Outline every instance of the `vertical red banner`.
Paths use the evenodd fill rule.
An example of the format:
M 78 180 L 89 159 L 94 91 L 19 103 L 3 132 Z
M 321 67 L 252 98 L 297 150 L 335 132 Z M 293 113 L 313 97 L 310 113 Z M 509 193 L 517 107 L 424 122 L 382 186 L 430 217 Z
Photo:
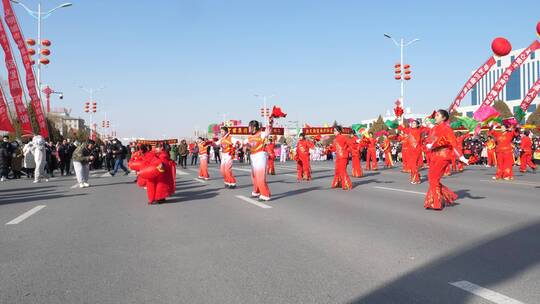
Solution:
M 36 88 L 36 82 L 33 71 L 31 61 L 23 35 L 13 10 L 10 0 L 2 0 L 4 11 L 4 15 L 5 21 L 20 52 L 26 75 L 26 83 L 28 91 L 40 130 L 40 135 L 47 139 L 49 135 L 45 117 L 43 111 L 38 93 L 38 88 Z
M 6 102 L 4 97 L 4 93 L 1 87 L 0 88 L 0 130 L 10 132 L 14 132 L 15 130 L 11 122 Z
M 10 90 L 10 94 L 13 99 L 15 109 L 21 129 L 23 135 L 33 135 L 33 132 L 28 114 L 25 106 L 22 100 L 22 89 L 18 71 L 16 65 L 5 29 L 2 21 L 0 21 L 0 44 L 5 54 L 5 63 L 8 74 L 8 83 Z

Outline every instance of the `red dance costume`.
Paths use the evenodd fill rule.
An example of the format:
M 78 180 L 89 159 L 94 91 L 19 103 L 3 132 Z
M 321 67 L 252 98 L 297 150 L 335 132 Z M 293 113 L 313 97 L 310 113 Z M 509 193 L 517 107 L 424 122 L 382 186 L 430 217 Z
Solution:
M 382 149 L 384 153 L 385 163 L 385 168 L 389 168 L 393 167 L 393 162 L 391 152 L 392 148 L 390 139 L 386 138 L 383 141 L 381 148 Z
M 199 167 L 199 177 L 200 179 L 209 180 L 210 177 L 208 171 L 208 164 L 209 160 L 208 159 L 209 157 L 207 148 L 207 144 L 206 142 L 202 142 L 197 144 L 198 145 L 199 153 L 200 166 Z
M 486 142 L 487 154 L 487 162 L 488 166 L 493 167 L 497 165 L 496 152 L 495 154 L 496 145 L 495 141 L 490 139 L 489 138 Z
M 147 194 L 149 205 L 161 201 L 175 193 L 176 186 L 175 182 L 176 178 L 176 171 L 175 162 L 170 160 L 169 153 L 163 151 L 158 153 L 153 152 L 149 152 L 148 163 L 147 167 L 141 171 L 141 175 L 145 177 L 146 183 Z
M 403 134 L 407 138 L 408 146 L 407 152 L 408 154 L 407 158 L 408 160 L 408 167 L 410 170 L 410 182 L 414 184 L 420 183 L 420 176 L 419 169 L 421 168 L 421 164 L 423 164 L 422 154 L 423 142 L 423 133 L 426 132 L 426 129 L 421 127 L 419 128 L 406 128 L 401 125 L 398 128 Z
M 497 166 L 497 170 L 496 175 L 494 179 L 504 179 L 509 180 L 513 179 L 513 172 L 512 168 L 514 164 L 514 156 L 513 145 L 514 133 L 511 131 L 506 131 L 504 132 L 492 130 L 488 133 L 493 136 L 497 143 L 496 150 Z
M 349 142 L 349 137 L 342 134 L 340 134 L 335 137 L 333 144 L 333 148 L 336 154 L 335 167 L 335 174 L 334 179 L 332 183 L 332 188 L 336 188 L 341 186 L 343 190 L 352 190 L 352 183 L 350 178 L 347 172 L 347 167 L 350 149 Z
M 363 144 L 359 142 L 358 138 L 356 137 L 351 137 L 349 143 L 351 151 L 352 165 L 352 176 L 355 177 L 362 177 L 363 173 L 361 165 L 361 159 L 360 152 L 363 146 Z
M 270 133 L 272 128 L 266 128 L 265 132 L 259 131 L 255 134 L 248 137 L 246 144 L 250 147 L 251 157 L 252 177 L 253 185 L 252 197 L 258 197 L 262 200 L 270 200 L 271 195 L 270 190 L 266 181 L 267 158 L 267 153 L 265 152 L 264 145 L 265 140 Z
M 532 161 L 532 152 L 533 154 L 532 146 L 532 142 L 530 138 L 530 137 L 523 135 L 521 139 L 520 150 L 521 148 L 520 163 L 520 172 L 526 172 L 528 165 L 531 169 L 536 170 L 536 166 Z
M 467 134 L 461 135 L 457 137 L 456 138 L 457 143 L 458 147 L 457 147 L 460 152 L 463 153 L 463 147 L 464 141 L 470 137 L 472 135 L 468 133 Z M 457 165 L 457 171 L 461 172 L 464 170 L 463 163 L 458 161 L 457 162 L 456 167 Z
M 442 122 L 441 124 L 434 126 L 431 130 L 427 140 L 431 147 L 430 164 L 428 174 L 429 188 L 425 198 L 424 205 L 425 209 L 431 209 L 440 210 L 444 208 L 445 204 L 450 205 L 459 197 L 457 195 L 447 187 L 441 184 L 441 179 L 446 169 L 450 166 L 453 155 L 462 156 L 461 151 L 457 151 L 457 145 L 456 138 L 453 131 L 448 124 Z
M 222 175 L 224 179 L 224 185 L 233 187 L 236 186 L 236 180 L 232 169 L 235 152 L 235 148 L 232 142 L 231 134 L 227 134 L 217 143 L 220 145 L 221 155 L 221 161 L 220 170 Z
M 367 145 L 366 167 L 366 170 L 377 170 L 378 168 L 377 158 L 376 151 L 377 138 L 365 138 Z
M 265 148 L 265 150 L 268 156 L 267 167 L 267 174 L 271 175 L 275 175 L 275 160 L 276 156 L 275 151 L 275 145 L 272 141 L 272 143 L 268 143 Z
M 306 139 L 302 139 L 298 141 L 296 148 L 296 156 L 295 156 L 297 164 L 297 180 L 299 181 L 304 180 L 309 181 L 313 178 L 311 177 L 310 156 L 310 149 L 314 149 L 314 143 Z
M 403 169 L 402 167 L 402 172 L 409 173 L 410 171 L 408 158 L 409 156 L 409 145 L 408 136 L 401 134 L 398 139 L 399 139 L 402 145 L 402 152 L 401 150 L 402 158 L 402 163 Z

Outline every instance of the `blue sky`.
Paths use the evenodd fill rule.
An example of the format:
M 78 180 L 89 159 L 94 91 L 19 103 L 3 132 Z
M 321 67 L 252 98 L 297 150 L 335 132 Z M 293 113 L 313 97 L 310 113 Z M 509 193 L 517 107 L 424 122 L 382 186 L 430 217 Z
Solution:
M 78 87 L 107 87 L 96 95 L 100 111 L 95 120 L 103 120 L 105 111 L 121 136 L 166 137 L 192 136 L 195 128 L 205 129 L 208 124 L 220 120 L 224 113 L 228 118 L 246 121 L 259 118 L 260 102 L 252 94 L 275 94 L 269 103 L 280 105 L 289 115 L 288 120 L 298 120 L 314 125 L 335 121 L 348 124 L 376 116 L 391 108 L 399 93 L 399 84 L 393 78 L 393 64 L 399 60 L 399 51 L 382 33 L 387 32 L 406 39 L 421 38 L 420 42 L 406 50 L 405 61 L 412 65 L 413 80 L 406 84 L 406 103 L 415 112 L 430 112 L 433 108 L 448 107 L 470 73 L 491 55 L 490 44 L 493 38 L 499 36 L 507 37 L 516 49 L 524 47 L 536 38 L 535 27 L 540 18 L 537 1 L 414 1 L 309 1 L 305 0 L 273 1 L 244 1 L 174 0 L 152 1 L 102 0 L 82 1 L 72 0 L 74 6 L 58 11 L 44 22 L 44 37 L 53 41 L 51 63 L 43 72 L 43 82 L 66 93 L 64 101 L 54 100 L 53 106 L 64 106 L 73 109 L 73 114 L 87 118 L 81 110 L 88 94 Z M 36 36 L 36 23 L 19 7 L 15 7 L 26 37 Z M 45 8 L 51 8 L 65 1 L 43 1 Z M 35 7 L 37 0 L 23 0 L 30 6 Z

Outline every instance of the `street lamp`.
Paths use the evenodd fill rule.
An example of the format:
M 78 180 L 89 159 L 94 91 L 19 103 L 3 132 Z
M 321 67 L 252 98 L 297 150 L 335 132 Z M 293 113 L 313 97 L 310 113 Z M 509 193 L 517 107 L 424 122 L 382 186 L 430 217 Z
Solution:
M 50 113 L 51 109 L 50 104 L 50 97 L 52 94 L 56 94 L 59 95 L 59 99 L 63 99 L 64 95 L 64 93 L 63 92 L 55 91 L 49 86 L 46 86 L 43 90 L 42 92 L 45 93 L 46 101 L 46 107 L 47 113 Z
M 61 8 L 65 8 L 74 5 L 71 3 L 65 3 L 58 6 L 48 11 L 43 12 L 41 8 L 41 1 L 38 1 L 38 7 L 37 11 L 34 11 L 29 8 L 23 3 L 17 0 L 11 0 L 11 2 L 18 4 L 24 8 L 28 13 L 38 21 L 38 28 L 37 45 L 38 51 L 37 49 L 38 54 L 41 54 L 41 47 L 42 43 L 41 36 L 42 20 L 47 18 L 55 11 Z M 37 77 L 38 91 L 41 97 L 41 63 L 38 59 L 37 64 Z
M 254 94 L 255 97 L 264 99 L 263 100 L 263 110 L 265 121 L 265 123 L 266 127 L 269 123 L 269 110 L 267 107 L 267 99 L 274 97 L 274 94 L 273 94 L 269 96 L 264 95 Z
M 400 67 L 403 67 L 403 56 L 404 48 L 420 40 L 421 39 L 414 39 L 406 43 L 405 43 L 403 38 L 400 39 L 400 42 L 396 41 L 390 34 L 386 33 L 384 33 L 384 37 L 391 39 L 396 46 L 400 48 Z M 404 107 L 404 80 L 402 76 L 400 79 L 401 92 L 400 90 L 400 99 L 401 107 L 405 108 Z

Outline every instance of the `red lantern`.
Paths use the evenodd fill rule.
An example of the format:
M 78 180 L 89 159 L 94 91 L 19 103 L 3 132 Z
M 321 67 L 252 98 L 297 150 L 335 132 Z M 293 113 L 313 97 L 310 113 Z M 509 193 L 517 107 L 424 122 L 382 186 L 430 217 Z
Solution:
M 36 50 L 31 48 L 29 48 L 28 51 L 29 55 L 32 56 L 36 54 Z
M 511 51 L 512 47 L 509 41 L 506 39 L 502 37 L 496 37 L 492 42 L 491 46 L 492 50 L 495 55 L 500 57 L 508 55 Z
M 410 67 L 410 65 L 409 64 L 405 64 L 404 67 L 404 69 L 409 69 Z
M 537 35 L 540 36 L 540 22 L 538 22 L 536 27 Z
M 405 75 L 404 79 L 406 80 L 410 80 L 411 78 L 411 76 L 409 75 Z
M 41 41 L 42 45 L 47 47 L 51 46 L 51 44 L 50 40 L 45 39 Z
M 395 67 L 396 69 L 401 67 L 401 65 L 402 64 L 398 63 L 394 65 L 396 66 Z
M 33 46 L 37 43 L 36 42 L 34 39 L 30 39 L 30 38 L 26 40 L 26 43 L 31 46 Z
M 50 50 L 48 49 L 42 49 L 41 52 L 42 55 L 47 56 L 51 54 Z
M 401 72 L 401 69 L 396 69 L 395 72 L 397 74 L 401 74 L 402 70 Z
M 31 60 L 30 64 L 31 62 L 31 65 L 35 65 L 36 61 L 35 63 L 35 60 Z
M 47 58 L 41 58 L 40 61 L 40 63 L 46 65 L 50 63 L 49 59 Z
M 395 77 L 396 80 L 400 80 L 401 79 L 401 75 L 400 74 L 396 74 Z
M 404 73 L 408 75 L 409 74 L 412 72 L 409 70 L 405 70 Z

